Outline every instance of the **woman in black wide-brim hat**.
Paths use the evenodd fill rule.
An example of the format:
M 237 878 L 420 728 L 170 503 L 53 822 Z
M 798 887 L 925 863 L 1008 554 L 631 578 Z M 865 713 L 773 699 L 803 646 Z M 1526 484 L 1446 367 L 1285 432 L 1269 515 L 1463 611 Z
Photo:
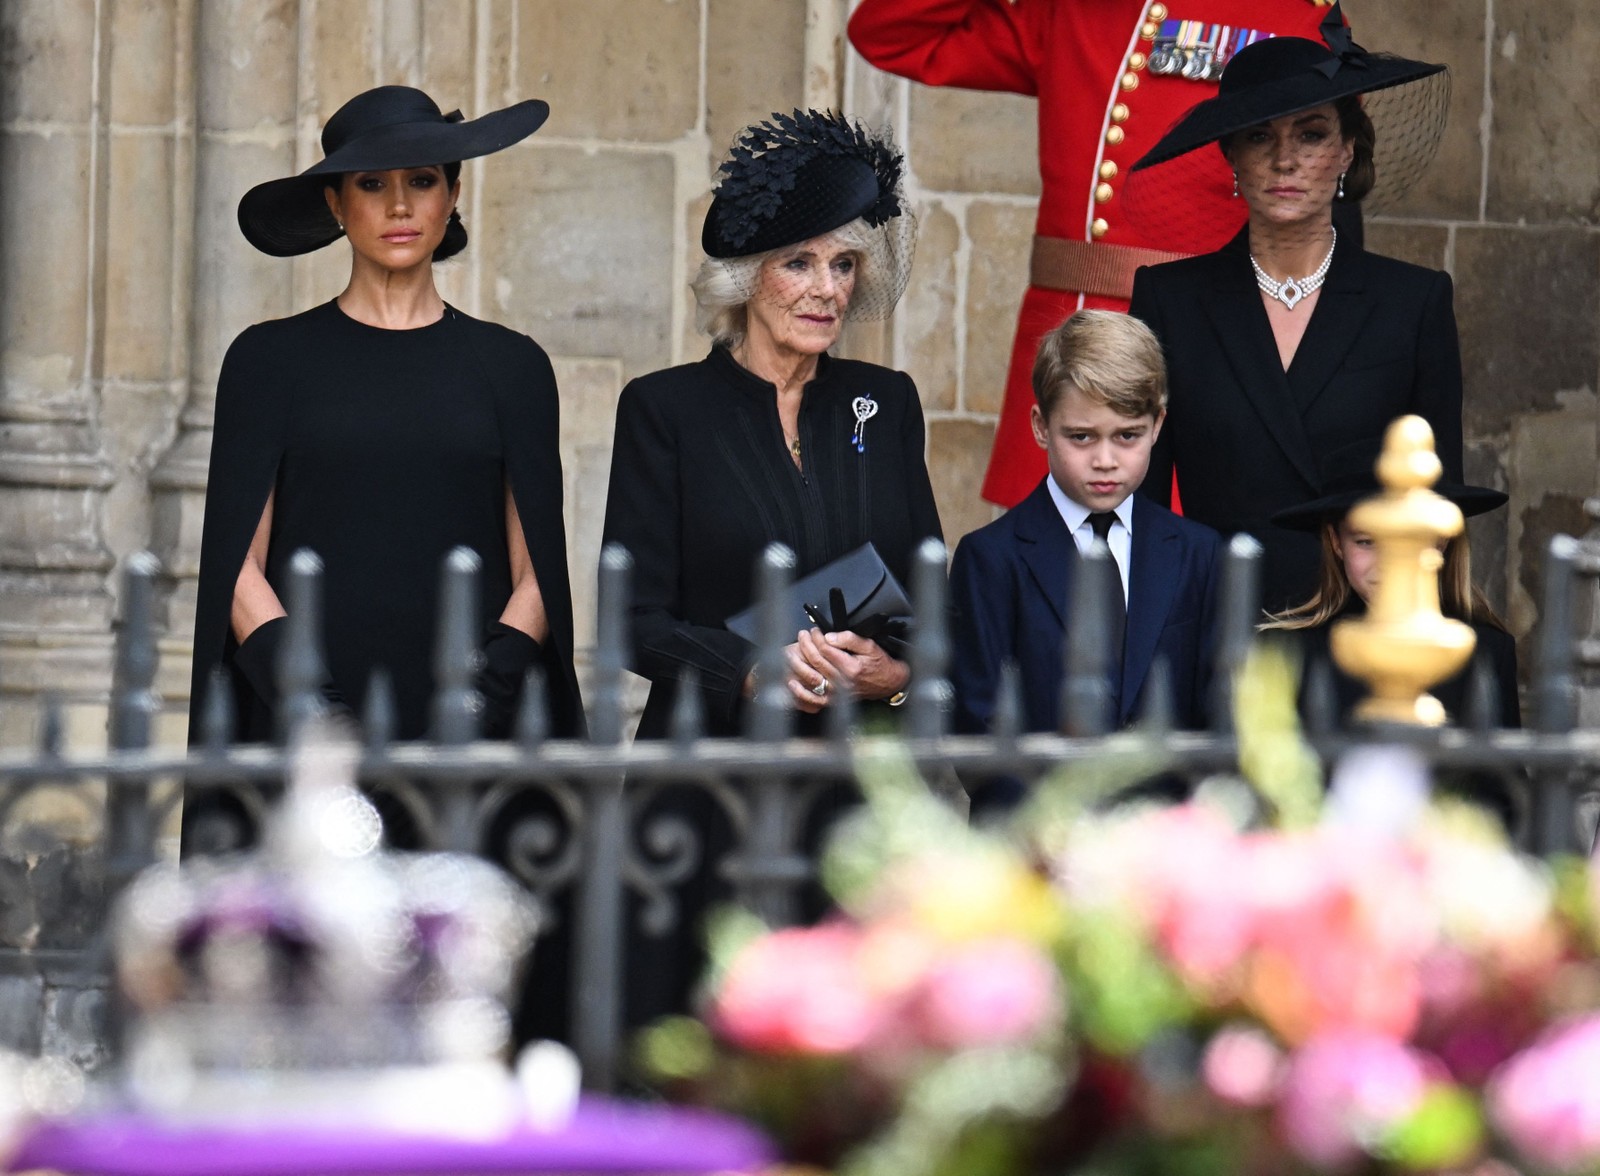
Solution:
M 388 676 L 399 738 L 418 739 L 428 732 L 441 567 L 452 548 L 469 547 L 481 561 L 484 727 L 489 736 L 508 732 L 527 670 L 540 666 L 547 677 L 554 729 L 571 735 L 582 723 L 572 663 L 572 621 L 563 524 L 556 385 L 546 353 L 524 334 L 468 317 L 442 301 L 432 267 L 468 244 L 458 210 L 461 161 L 506 148 L 533 133 L 547 117 L 547 104 L 530 100 L 467 122 L 408 86 L 383 86 L 353 97 L 328 120 L 322 136 L 325 158 L 302 174 L 261 184 L 245 194 L 237 212 L 248 242 L 276 258 L 302 255 L 344 240 L 350 248 L 350 281 L 337 296 L 301 314 L 248 327 L 231 344 L 220 371 L 199 570 L 190 733 L 199 738 L 211 678 L 220 668 L 229 680 L 240 739 L 268 740 L 280 725 L 276 665 L 285 630 L 289 560 L 307 548 L 323 561 L 324 698 L 332 709 L 360 712 L 376 675 Z M 198 802 L 186 816 L 186 845 L 226 843 L 231 832 Z
M 711 733 L 736 734 L 753 687 L 757 648 L 725 623 L 753 603 L 755 564 L 769 543 L 793 549 L 800 577 L 870 542 L 903 585 L 908 585 L 916 547 L 942 534 L 924 456 L 924 420 L 917 391 L 907 374 L 829 354 L 847 320 L 881 318 L 891 312 L 909 276 L 915 228 L 901 188 L 902 158 L 890 141 L 830 112 L 798 111 L 743 130 L 722 169 L 701 238 L 707 258 L 693 284 L 700 326 L 713 340 L 705 359 L 632 380 L 620 396 L 604 535 L 633 555 L 632 668 L 652 683 L 638 736 L 665 736 L 681 681 L 693 677 Z M 846 691 L 875 708 L 901 700 L 910 677 L 907 664 L 876 641 L 850 631 L 794 633 L 784 685 L 803 734 L 821 731 L 822 712 Z M 688 927 L 654 954 L 638 952 L 628 1017 L 633 1024 L 682 1005 L 702 963 L 693 924 L 722 881 L 703 872 L 679 894 Z M 702 794 L 663 798 L 662 810 L 691 823 L 714 850 L 726 844 L 725 818 Z
M 1132 170 L 1125 191 L 1128 213 L 1157 234 L 1167 211 L 1208 186 L 1220 186 L 1248 207 L 1248 227 L 1218 252 L 1139 270 L 1130 309 L 1161 338 L 1169 367 L 1169 411 L 1143 490 L 1165 503 L 1175 469 L 1184 514 L 1227 533 L 1250 532 L 1264 543 L 1263 602 L 1270 611 L 1304 599 L 1315 585 L 1317 549 L 1312 537 L 1273 525 L 1271 515 L 1316 493 L 1323 479 L 1320 457 L 1339 445 L 1380 438 L 1392 418 L 1413 412 L 1430 422 L 1447 478 L 1462 478 L 1461 373 L 1451 279 L 1445 274 L 1367 252 L 1335 231 L 1333 211 L 1337 203 L 1390 201 L 1419 175 L 1436 149 L 1449 98 L 1446 67 L 1368 52 L 1353 43 L 1336 4 L 1322 27 L 1327 44 L 1284 36 L 1240 50 L 1224 70 L 1218 96 L 1191 110 Z

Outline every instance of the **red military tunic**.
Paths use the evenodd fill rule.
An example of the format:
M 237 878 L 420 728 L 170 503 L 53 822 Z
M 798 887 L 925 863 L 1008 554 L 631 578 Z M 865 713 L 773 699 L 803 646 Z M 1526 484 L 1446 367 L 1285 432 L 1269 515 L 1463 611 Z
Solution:
M 848 25 L 851 41 L 867 60 L 887 71 L 927 84 L 1024 93 L 1039 98 L 1039 156 L 1043 191 L 1035 229 L 1041 238 L 1142 248 L 1151 246 L 1121 215 L 1120 195 L 1129 170 L 1192 105 L 1216 94 L 1215 82 L 1152 74 L 1148 61 L 1166 23 L 1201 22 L 1231 30 L 1321 39 L 1318 26 L 1327 13 L 1323 0 L 862 0 Z M 1002 413 L 982 493 L 989 501 L 1012 507 L 1037 485 L 1046 470 L 1046 459 L 1032 438 L 1029 422 L 1032 362 L 1040 337 L 1080 307 L 1128 310 L 1127 295 L 1029 285 L 1016 330 Z M 1074 260 L 1102 256 L 1130 276 L 1135 256 L 1079 252 Z M 1211 225 L 1217 221 L 1215 202 L 1230 199 L 1225 192 L 1196 192 L 1196 201 L 1212 200 Z M 1195 241 L 1195 252 L 1216 247 L 1219 241 Z M 1241 201 L 1234 228 L 1243 226 L 1246 213 Z M 1041 251 L 1036 241 L 1035 274 L 1039 273 Z

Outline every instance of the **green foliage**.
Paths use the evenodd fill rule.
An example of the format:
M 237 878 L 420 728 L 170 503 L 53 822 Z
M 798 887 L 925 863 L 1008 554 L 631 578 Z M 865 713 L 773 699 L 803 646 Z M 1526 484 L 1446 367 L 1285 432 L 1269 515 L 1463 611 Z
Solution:
M 1320 760 L 1303 738 L 1297 708 L 1299 667 L 1297 658 L 1286 642 L 1254 643 L 1235 681 L 1234 706 L 1241 774 L 1271 806 L 1276 826 L 1283 829 L 1307 828 L 1316 823 L 1321 811 L 1323 784 Z
M 1172 972 L 1157 957 L 1146 940 L 1122 918 L 1107 912 L 1086 912 L 1073 923 L 1065 962 L 1074 998 L 1074 1014 L 1088 1040 L 1101 1051 L 1116 1056 L 1130 1056 L 1162 1031 L 1184 1019 L 1192 1010 L 1192 1004 Z

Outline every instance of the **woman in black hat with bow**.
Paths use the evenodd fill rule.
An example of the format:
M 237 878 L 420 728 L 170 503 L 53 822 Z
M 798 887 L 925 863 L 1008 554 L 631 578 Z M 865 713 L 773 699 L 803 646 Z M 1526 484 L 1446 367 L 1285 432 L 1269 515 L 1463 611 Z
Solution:
M 915 228 L 901 188 L 902 158 L 890 142 L 833 113 L 798 111 L 743 130 L 722 170 L 701 238 L 707 258 L 693 284 L 700 326 L 713 340 L 706 358 L 631 381 L 619 401 L 604 537 L 633 555 L 632 668 L 652 682 L 638 737 L 665 737 L 681 682 L 695 681 L 709 732 L 736 735 L 753 689 L 757 647 L 726 624 L 753 603 L 755 566 L 769 543 L 792 548 L 801 577 L 870 542 L 902 586 L 908 582 L 917 545 L 942 534 L 924 457 L 924 421 L 916 388 L 905 373 L 829 355 L 845 321 L 886 317 L 906 286 Z M 710 868 L 731 845 L 730 816 L 701 789 L 660 794 L 642 820 L 665 817 L 693 828 L 701 843 L 701 869 L 678 888 L 679 930 L 671 939 L 642 938 L 632 916 L 627 1021 L 635 1025 L 683 1007 L 704 966 L 697 921 L 709 904 L 728 896 L 726 881 Z M 903 700 L 910 668 L 880 642 L 852 631 L 796 630 L 784 683 L 803 734 L 821 731 L 821 712 L 845 691 L 875 707 Z M 835 790 L 796 820 L 810 827 L 809 843 L 840 799 Z
M 1355 505 L 1381 492 L 1375 469 L 1380 455 L 1377 442 L 1363 441 L 1337 449 L 1326 457 L 1327 474 L 1320 496 L 1273 515 L 1273 525 L 1310 537 L 1318 546 L 1319 560 L 1316 590 L 1290 608 L 1273 615 L 1261 628 L 1300 635 L 1306 665 L 1328 664 L 1340 719 L 1343 723 L 1366 694 L 1365 684 L 1339 670 L 1330 660 L 1329 636 L 1336 621 L 1363 615 L 1376 589 L 1377 553 L 1372 536 L 1351 526 L 1349 515 Z M 1473 662 L 1450 679 L 1430 689 L 1454 722 L 1467 719 L 1471 680 L 1479 665 L 1485 666 L 1496 687 L 1498 706 L 1494 716 L 1499 727 L 1520 727 L 1515 642 L 1472 579 L 1469 541 L 1465 530 L 1445 543 L 1439 578 L 1440 610 L 1445 616 L 1471 624 L 1477 639 Z M 1458 506 L 1465 517 L 1477 516 L 1505 505 L 1508 496 L 1504 492 L 1454 481 L 1447 475 L 1431 488 Z
M 220 372 L 199 573 L 190 733 L 198 738 L 209 680 L 220 666 L 230 678 L 238 737 L 268 739 L 278 724 L 277 662 L 286 624 L 286 583 L 291 555 L 308 548 L 323 562 L 325 700 L 360 711 L 373 676 L 383 671 L 392 686 L 398 738 L 417 739 L 428 731 L 440 571 L 447 552 L 465 546 L 479 558 L 485 665 L 479 677 L 487 734 L 507 733 L 527 669 L 541 666 L 549 684 L 553 727 L 570 735 L 582 722 L 572 662 L 572 623 L 563 526 L 556 385 L 546 353 L 526 335 L 468 317 L 444 302 L 435 288 L 433 264 L 462 251 L 468 240 L 458 210 L 460 161 L 504 149 L 534 132 L 548 116 L 546 103 L 530 100 L 467 122 L 413 88 L 386 85 L 355 96 L 330 118 L 321 137 L 326 158 L 300 175 L 255 186 L 238 205 L 238 224 L 251 245 L 273 256 L 290 258 L 346 240 L 352 257 L 349 282 L 338 296 L 301 314 L 248 327 L 231 345 Z
M 1316 583 L 1317 547 L 1310 537 L 1270 524 L 1271 515 L 1315 493 L 1323 477 L 1319 457 L 1338 445 L 1379 438 L 1393 417 L 1413 412 L 1430 422 L 1447 477 L 1460 481 L 1462 454 L 1460 358 L 1449 275 L 1366 252 L 1334 231 L 1335 203 L 1384 203 L 1409 186 L 1435 151 L 1449 96 L 1445 67 L 1367 52 L 1353 43 L 1335 4 L 1323 26 L 1326 45 L 1290 36 L 1259 42 L 1239 51 L 1222 74 L 1219 96 L 1197 106 L 1133 168 L 1126 191 L 1129 214 L 1158 231 L 1166 213 L 1207 185 L 1228 189 L 1248 207 L 1248 227 L 1218 252 L 1139 270 L 1130 309 L 1161 338 L 1169 366 L 1169 414 L 1143 490 L 1165 502 L 1175 466 L 1184 514 L 1228 533 L 1250 532 L 1264 543 L 1263 598 L 1270 611 L 1306 598 Z

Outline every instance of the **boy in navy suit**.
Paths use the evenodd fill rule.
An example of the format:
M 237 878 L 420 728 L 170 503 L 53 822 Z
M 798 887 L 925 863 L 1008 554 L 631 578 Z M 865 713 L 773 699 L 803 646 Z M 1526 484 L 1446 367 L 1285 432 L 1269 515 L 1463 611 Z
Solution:
M 1151 451 L 1165 418 L 1166 374 L 1160 345 L 1146 325 L 1122 313 L 1081 309 L 1042 340 L 1033 369 L 1032 432 L 1048 458 L 1049 472 L 1030 495 L 1004 516 L 961 540 L 950 571 L 955 643 L 952 674 L 958 731 L 985 732 L 992 721 L 1001 669 L 1008 659 L 1018 665 L 1027 731 L 1058 730 L 1063 658 L 1078 561 L 1098 536 L 1108 544 L 1120 575 L 1125 616 L 1120 654 L 1111 683 L 1115 727 L 1137 718 L 1152 666 L 1159 660 L 1167 664 L 1178 726 L 1199 727 L 1206 719 L 1214 608 L 1219 589 L 1221 541 L 1217 533 L 1134 494 L 1148 471 Z M 1113 604 L 1113 644 L 1119 620 Z

